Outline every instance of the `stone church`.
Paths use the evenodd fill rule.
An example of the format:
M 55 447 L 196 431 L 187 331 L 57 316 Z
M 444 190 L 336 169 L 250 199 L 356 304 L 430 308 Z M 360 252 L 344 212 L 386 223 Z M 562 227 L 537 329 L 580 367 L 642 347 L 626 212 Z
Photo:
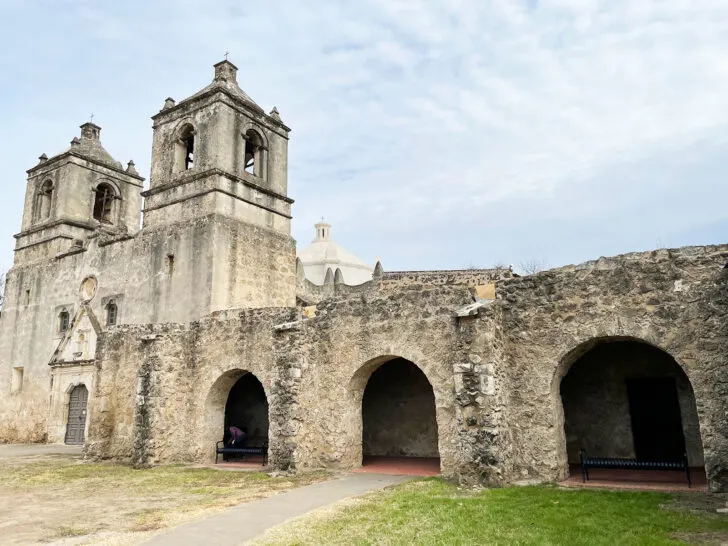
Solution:
M 67 150 L 50 158 L 44 155 L 29 169 L 23 215 L 0 317 L 0 442 L 82 443 L 87 456 L 144 465 L 179 461 L 210 462 L 228 424 L 247 426 L 250 445 L 268 448 L 270 466 L 282 469 L 355 468 L 377 457 L 419 457 L 437 461 L 442 475 L 465 482 L 499 485 L 555 481 L 567 477 L 581 450 L 593 456 L 672 460 L 686 455 L 695 472 L 704 472 L 711 491 L 728 491 L 728 245 L 691 247 L 629 254 L 519 277 L 508 269 L 391 272 L 366 264 L 331 241 L 330 224 L 318 223 L 314 243 L 297 254 L 291 233 L 292 201 L 287 192 L 287 150 L 290 131 L 274 107 L 268 114 L 238 86 L 235 66 L 226 60 L 215 65 L 213 82 L 180 103 L 169 97 L 154 116 L 151 170 L 148 187 L 131 160 L 124 167 L 102 147 L 99 126 L 86 122 Z

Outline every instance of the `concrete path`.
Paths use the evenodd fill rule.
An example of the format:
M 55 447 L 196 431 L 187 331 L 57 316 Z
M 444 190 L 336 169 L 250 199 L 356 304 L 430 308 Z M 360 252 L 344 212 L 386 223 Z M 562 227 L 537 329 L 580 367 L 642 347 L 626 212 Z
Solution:
M 82 446 L 73 446 L 61 444 L 0 444 L 0 459 L 6 459 L 20 457 L 54 455 L 62 454 L 63 455 L 78 455 L 82 454 Z
M 260 535 L 268 529 L 316 509 L 346 498 L 360 495 L 411 479 L 407 476 L 371 474 L 351 474 L 340 478 L 295 489 L 264 499 L 240 505 L 202 520 L 182 525 L 155 537 L 142 544 L 160 546 L 175 546 L 221 544 L 229 545 L 242 544 Z

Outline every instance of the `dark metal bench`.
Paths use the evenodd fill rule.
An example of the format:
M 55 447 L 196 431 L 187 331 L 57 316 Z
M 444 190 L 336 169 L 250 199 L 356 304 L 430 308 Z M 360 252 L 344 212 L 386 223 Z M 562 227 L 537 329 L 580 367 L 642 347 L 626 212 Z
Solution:
M 224 441 L 216 441 L 216 457 L 215 464 L 217 464 L 219 455 L 238 455 L 244 457 L 247 455 L 261 455 L 263 458 L 263 466 L 267 465 L 268 461 L 268 446 L 258 447 L 244 447 L 226 446 Z
M 691 478 L 690 469 L 688 463 L 687 454 L 684 454 L 682 460 L 676 461 L 650 461 L 633 459 L 619 458 L 589 457 L 586 454 L 584 449 L 580 449 L 581 470 L 583 482 L 589 481 L 589 469 L 620 469 L 645 470 L 684 471 L 687 477 L 688 486 L 691 487 Z

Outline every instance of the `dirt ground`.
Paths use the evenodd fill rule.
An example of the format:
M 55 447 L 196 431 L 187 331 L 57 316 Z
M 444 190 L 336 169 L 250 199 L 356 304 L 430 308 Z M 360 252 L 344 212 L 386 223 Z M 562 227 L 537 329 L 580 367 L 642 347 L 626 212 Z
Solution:
M 328 475 L 320 473 L 289 477 L 273 477 L 258 471 L 237 471 L 176 465 L 137 470 L 124 465 L 84 462 L 80 455 L 63 454 L 0 459 L 0 544 L 7 545 L 40 543 L 61 544 L 100 544 L 115 545 L 138 544 L 162 529 L 204 516 L 220 509 L 260 498 L 325 479 Z

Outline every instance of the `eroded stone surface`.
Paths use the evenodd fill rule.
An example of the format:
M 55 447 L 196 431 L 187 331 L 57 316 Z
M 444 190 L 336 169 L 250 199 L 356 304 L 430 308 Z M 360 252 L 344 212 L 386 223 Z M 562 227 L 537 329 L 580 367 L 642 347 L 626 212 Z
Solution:
M 495 484 L 552 480 L 565 476 L 567 457 L 559 383 L 577 357 L 597 341 L 608 338 L 643 340 L 670 353 L 685 372 L 693 388 L 709 482 L 712 490 L 725 489 L 726 433 L 725 297 L 727 247 L 702 247 L 610 259 L 611 267 L 567 268 L 497 283 L 498 300 L 473 317 L 456 318 L 453 312 L 473 296 L 466 286 L 407 286 L 370 295 L 320 301 L 313 318 L 305 319 L 297 308 L 229 311 L 183 326 L 120 327 L 103 335 L 103 369 L 119 366 L 138 377 L 96 399 L 94 404 L 127 409 L 124 418 L 109 413 L 107 429 L 92 433 L 91 451 L 103 455 L 113 452 L 103 441 L 127 446 L 128 453 L 146 453 L 144 461 L 193 460 L 210 456 L 211 441 L 220 426 L 206 420 L 211 388 L 216 379 L 233 369 L 249 370 L 263 382 L 269 400 L 271 428 L 271 461 L 283 467 L 308 468 L 322 466 L 350 468 L 360 465 L 362 444 L 361 401 L 370 374 L 392 355 L 416 362 L 434 389 L 443 474 L 465 480 Z M 144 399 L 156 421 L 140 421 L 121 435 L 109 431 L 120 421 L 130 420 L 131 404 L 116 401 L 134 399 L 133 385 L 145 385 Z M 690 285 L 689 292 L 673 290 L 676 273 Z M 161 335 L 148 345 L 140 341 L 142 330 Z M 190 425 L 184 433 L 174 428 L 176 413 Z M 281 330 L 275 326 L 297 319 L 300 328 Z M 699 446 L 691 458 L 700 465 Z M 131 449 L 140 440 L 147 447 Z
M 99 151 L 99 144 L 81 142 L 31 169 L 16 262 L 8 277 L 0 327 L 0 406 L 0 441 L 62 441 L 70 389 L 83 383 L 89 390 L 86 448 L 88 455 L 145 465 L 177 461 L 212 461 L 215 441 L 222 439 L 226 399 L 232 387 L 245 373 L 253 373 L 265 390 L 268 406 L 270 464 L 280 469 L 355 468 L 362 460 L 362 401 L 371 373 L 396 357 L 415 363 L 432 387 L 442 473 L 460 481 L 493 485 L 540 482 L 564 478 L 575 447 L 564 434 L 563 392 L 579 403 L 579 392 L 597 388 L 598 395 L 580 411 L 621 414 L 616 441 L 608 445 L 605 431 L 590 440 L 584 422 L 574 421 L 577 436 L 613 455 L 631 455 L 624 403 L 617 389 L 627 370 L 611 386 L 597 374 L 573 381 L 561 392 L 562 379 L 583 354 L 607 340 L 634 340 L 654 346 L 673 358 L 687 379 L 678 385 L 691 461 L 705 464 L 711 490 L 728 490 L 728 269 L 728 246 L 693 247 L 623 255 L 517 278 L 509 269 L 388 273 L 377 263 L 371 281 L 350 287 L 332 272 L 320 287 L 306 280 L 290 234 L 290 200 L 287 196 L 287 129 L 278 114 L 268 116 L 237 86 L 233 64 L 217 63 L 214 82 L 188 100 L 170 101 L 156 114 L 152 173 L 142 229 L 138 229 L 141 180 L 131 166 L 125 171 Z M 107 218 L 99 222 L 90 195 L 104 179 L 120 190 Z M 431 427 L 422 436 L 428 442 L 402 437 L 409 451 L 431 456 L 434 450 Z M 73 182 L 48 201 L 46 178 Z M 99 138 L 95 128 L 86 126 L 84 140 Z M 112 302 L 118 311 L 113 325 L 108 313 Z M 65 330 L 62 313 L 74 318 Z M 246 170 L 254 155 L 258 170 Z M 399 402 L 419 404 L 416 395 Z M 195 136 L 193 163 L 189 141 Z

